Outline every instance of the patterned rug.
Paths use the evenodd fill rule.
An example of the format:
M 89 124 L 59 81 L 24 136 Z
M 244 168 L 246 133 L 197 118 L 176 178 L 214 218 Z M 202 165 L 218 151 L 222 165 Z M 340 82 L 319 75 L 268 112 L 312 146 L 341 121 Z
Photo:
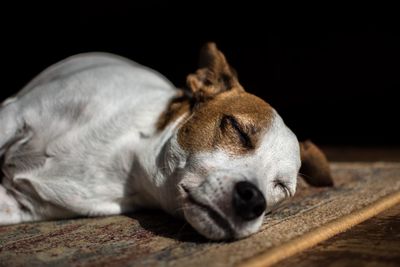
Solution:
M 335 181 L 335 188 L 313 188 L 306 185 L 300 180 L 296 196 L 288 203 L 274 213 L 267 216 L 260 232 L 246 239 L 228 243 L 209 242 L 200 236 L 184 222 L 172 218 L 158 211 L 144 212 L 127 216 L 118 216 L 99 218 L 88 218 L 24 224 L 0 227 L 0 266 L 203 266 L 264 266 L 273 264 L 281 260 L 332 236 L 400 202 L 400 163 L 333 163 L 331 167 Z

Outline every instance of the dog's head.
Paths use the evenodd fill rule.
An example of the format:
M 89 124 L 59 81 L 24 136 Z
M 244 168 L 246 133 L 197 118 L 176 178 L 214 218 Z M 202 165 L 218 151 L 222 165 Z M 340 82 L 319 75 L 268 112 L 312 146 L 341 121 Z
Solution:
M 180 125 L 175 137 L 176 143 L 184 156 L 179 183 L 180 201 L 185 219 L 201 234 L 213 240 L 242 238 L 256 232 L 262 224 L 263 215 L 283 200 L 295 194 L 297 178 L 301 164 L 301 152 L 310 151 L 310 146 L 318 150 L 311 144 L 301 148 L 296 137 L 273 108 L 263 100 L 245 91 L 238 81 L 235 71 L 229 66 L 223 54 L 216 48 L 215 44 L 211 43 L 202 48 L 200 60 L 200 69 L 194 74 L 188 76 L 187 83 L 192 95 L 193 106 L 189 115 Z M 314 158 L 312 148 L 307 158 L 302 159 L 307 160 L 309 169 L 320 171 L 319 162 L 323 168 L 327 168 L 325 159 L 319 155 Z M 322 169 L 322 177 L 329 181 L 329 173 Z

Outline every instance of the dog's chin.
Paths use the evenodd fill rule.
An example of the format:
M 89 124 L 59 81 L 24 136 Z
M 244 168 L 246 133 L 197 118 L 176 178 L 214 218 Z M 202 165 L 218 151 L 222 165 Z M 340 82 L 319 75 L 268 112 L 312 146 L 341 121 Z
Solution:
M 255 233 L 259 230 L 262 221 L 257 222 L 249 227 L 249 224 L 245 227 L 241 228 L 236 227 L 227 219 L 225 217 L 209 207 L 200 203 L 197 203 L 189 198 L 185 202 L 183 212 L 184 210 L 184 217 L 192 227 L 202 235 L 211 240 L 220 241 L 230 241 L 247 237 Z
M 221 217 L 216 217 L 220 215 L 211 214 L 215 212 L 201 205 L 198 205 L 188 200 L 184 205 L 184 217 L 192 227 L 202 235 L 211 240 L 219 241 L 224 240 L 229 240 L 234 238 L 234 236 L 230 226 L 228 226 L 229 223 L 225 219 Z

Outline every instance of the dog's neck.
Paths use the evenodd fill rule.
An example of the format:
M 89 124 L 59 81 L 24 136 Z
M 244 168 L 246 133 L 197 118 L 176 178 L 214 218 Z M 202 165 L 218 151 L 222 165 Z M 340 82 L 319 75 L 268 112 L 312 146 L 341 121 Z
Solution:
M 164 112 L 161 113 L 157 122 L 154 135 L 143 139 L 143 142 L 140 155 L 137 156 L 137 160 L 143 170 L 143 174 L 147 178 L 139 177 L 133 177 L 137 181 L 136 188 L 141 188 L 145 198 L 150 201 L 152 206 L 160 207 L 175 214 L 178 207 L 179 200 L 176 199 L 177 195 L 176 186 L 179 180 L 179 169 L 183 168 L 185 164 L 186 153 L 179 147 L 177 139 L 177 133 L 181 124 L 191 115 L 191 102 L 190 98 L 186 96 L 183 90 L 178 90 L 176 96 L 171 99 Z
M 187 90 L 178 89 L 176 95 L 172 97 L 168 104 L 166 109 L 159 117 L 156 126 L 158 132 L 162 131 L 169 125 L 181 117 L 185 117 L 189 116 L 192 110 L 193 105 L 193 101 L 189 95 Z

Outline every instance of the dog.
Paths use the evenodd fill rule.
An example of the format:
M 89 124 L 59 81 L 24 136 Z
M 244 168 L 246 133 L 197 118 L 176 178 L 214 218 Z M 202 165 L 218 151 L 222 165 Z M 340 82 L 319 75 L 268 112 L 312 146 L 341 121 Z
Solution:
M 236 73 L 214 43 L 208 43 L 201 49 L 199 70 L 187 76 L 187 89 L 178 89 L 159 73 L 122 57 L 104 53 L 88 53 L 70 57 L 48 68 L 29 83 L 17 94 L 3 102 L 0 111 L 0 154 L 2 158 L 2 182 L 0 186 L 0 225 L 34 221 L 67 218 L 79 216 L 104 216 L 131 212 L 145 208 L 159 208 L 173 215 L 182 217 L 202 235 L 212 240 L 240 239 L 259 231 L 264 216 L 283 200 L 295 194 L 297 179 L 301 165 L 305 179 L 314 186 L 332 185 L 328 162 L 322 152 L 311 142 L 300 143 L 275 110 L 263 100 L 245 91 L 239 82 Z

